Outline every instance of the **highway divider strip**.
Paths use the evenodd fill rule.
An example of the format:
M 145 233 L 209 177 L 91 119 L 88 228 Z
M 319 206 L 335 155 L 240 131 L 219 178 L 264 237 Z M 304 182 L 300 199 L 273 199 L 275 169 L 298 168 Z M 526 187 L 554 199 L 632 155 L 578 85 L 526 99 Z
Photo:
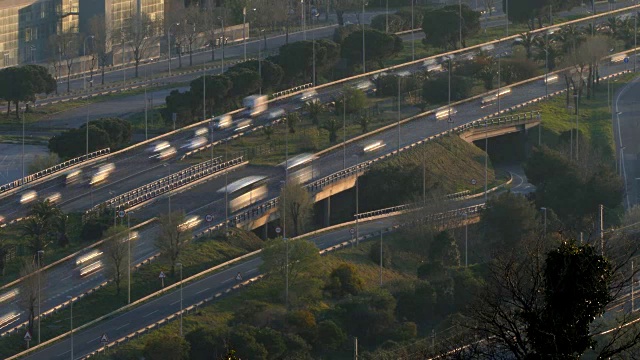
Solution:
M 84 217 L 86 218 L 94 214 L 98 214 L 102 208 L 112 208 L 116 210 L 127 209 L 152 199 L 163 194 L 182 187 L 209 175 L 213 175 L 244 162 L 242 156 L 222 163 L 220 163 L 220 157 L 214 159 L 205 161 L 182 170 L 140 187 L 117 196 L 93 207 L 85 212 Z

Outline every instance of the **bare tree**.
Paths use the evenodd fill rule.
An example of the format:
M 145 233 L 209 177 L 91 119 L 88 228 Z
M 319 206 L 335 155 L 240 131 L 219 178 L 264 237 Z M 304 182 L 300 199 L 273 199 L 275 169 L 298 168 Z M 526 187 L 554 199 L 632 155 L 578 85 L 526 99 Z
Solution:
M 313 201 L 307 190 L 295 182 L 288 182 L 281 192 L 279 210 L 280 218 L 283 219 L 287 230 L 287 236 L 292 237 L 302 234 L 307 226 L 311 218 L 313 210 Z
M 158 42 L 157 36 L 159 33 L 160 23 L 151 19 L 148 14 L 142 13 L 125 20 L 122 27 L 122 30 L 118 29 L 114 32 L 114 38 L 122 38 L 125 43 L 127 43 L 132 50 L 135 64 L 135 77 L 138 77 L 139 73 L 139 65 L 142 59 L 146 58 L 151 47 Z
M 483 0 L 483 5 L 488 16 L 491 16 L 493 12 L 495 5 L 495 0 Z
M 58 55 L 59 66 L 58 69 L 60 68 L 63 61 L 67 69 L 67 92 L 70 92 L 70 77 L 73 64 L 79 53 L 80 43 L 78 33 L 68 31 L 52 35 L 49 39 L 49 43 L 50 53 Z M 58 70 L 58 79 L 61 75 L 61 71 Z
M 101 84 L 104 85 L 105 68 L 107 64 L 109 57 L 111 45 L 111 32 L 107 30 L 106 24 L 104 16 L 94 16 L 89 21 L 89 25 L 91 33 L 94 37 L 93 42 L 93 54 L 95 54 L 99 66 L 101 70 Z
M 127 241 L 129 241 L 129 231 L 127 227 L 119 225 L 121 226 L 110 227 L 105 233 L 104 252 L 108 262 L 108 271 L 115 283 L 118 296 L 121 290 L 122 277 L 127 267 Z
M 23 280 L 20 282 L 19 295 L 19 303 L 22 309 L 27 313 L 28 319 L 28 329 L 31 334 L 34 334 L 33 327 L 35 319 L 38 294 L 38 276 L 35 275 L 38 270 L 37 264 L 31 259 L 29 259 L 24 261 L 20 270 L 20 275 Z
M 183 16 L 183 20 L 179 26 L 184 30 L 182 31 L 185 43 L 188 47 L 189 57 L 189 65 L 193 67 L 193 61 L 192 57 L 194 44 L 198 37 L 203 26 L 204 22 L 203 20 L 204 16 L 201 15 L 201 11 L 197 5 L 192 5 L 186 9 Z
M 160 224 L 160 232 L 156 239 L 156 246 L 160 249 L 161 253 L 169 259 L 171 264 L 171 275 L 175 275 L 175 265 L 179 258 L 183 245 L 191 239 L 191 232 L 188 227 L 184 225 L 185 221 L 185 214 L 182 212 L 172 212 L 174 213 L 161 215 L 159 220 Z

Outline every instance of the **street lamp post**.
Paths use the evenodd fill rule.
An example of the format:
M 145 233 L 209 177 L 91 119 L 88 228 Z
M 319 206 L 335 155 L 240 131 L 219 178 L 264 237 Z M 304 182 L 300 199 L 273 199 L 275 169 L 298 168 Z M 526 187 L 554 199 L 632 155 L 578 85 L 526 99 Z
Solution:
M 385 25 L 386 33 L 390 32 L 389 31 L 389 7 L 388 0 L 386 0 L 386 10 Z
M 346 95 L 347 94 L 343 93 L 343 170 L 346 169 Z
M 362 18 L 361 22 L 362 32 L 362 55 L 363 69 L 363 73 L 366 73 L 366 61 L 365 40 L 365 23 L 364 25 L 365 10 L 366 0 L 363 0 L 362 5 Z
M 168 53 L 168 57 L 169 63 L 168 61 L 169 71 L 169 76 L 171 76 L 171 48 L 172 48 L 170 40 L 171 31 L 171 27 L 175 25 L 175 26 L 179 26 L 181 24 L 179 23 L 171 23 L 169 27 L 167 33 L 167 41 Z
M 303 40 L 306 40 L 306 31 L 305 12 L 305 7 L 304 0 L 301 0 L 301 24 L 303 35 Z
M 243 7 L 243 45 L 244 59 L 245 63 L 247 60 L 247 56 L 246 37 L 246 7 Z
M 180 335 L 182 338 L 183 334 L 183 278 L 182 271 L 183 267 L 182 263 L 176 263 L 176 264 L 180 269 Z
M 168 167 L 169 176 L 168 177 L 169 184 L 168 199 L 168 210 L 169 218 L 171 215 L 171 177 L 172 173 L 171 170 L 171 166 L 169 162 L 168 162 L 163 165 L 164 166 Z
M 88 39 L 93 39 L 94 37 L 94 35 L 90 35 L 85 38 L 83 42 L 83 58 L 82 63 L 83 71 L 82 69 L 83 75 L 83 90 L 87 91 L 86 90 L 86 58 L 85 60 L 86 54 L 86 44 Z
M 464 216 L 465 224 L 465 268 L 468 267 L 468 213 L 465 212 L 463 215 Z
M 400 145 L 400 130 L 401 110 L 401 76 L 398 76 L 398 92 L 397 103 L 398 101 L 397 108 L 397 143 L 398 153 L 399 155 Z
M 485 204 L 486 204 L 488 196 L 488 145 L 488 120 L 485 120 L 485 181 L 484 198 Z
M 463 21 L 462 12 L 462 2 L 463 1 L 459 0 L 459 36 L 460 48 L 464 47 L 463 46 L 462 35 L 462 19 Z
M 574 96 L 576 100 L 576 142 L 576 160 L 580 159 L 579 158 L 579 139 L 578 141 L 579 133 L 579 102 L 580 100 L 579 93 L 578 93 Z
M 73 305 L 72 296 L 66 296 L 68 297 L 66 298 L 70 300 L 70 355 L 71 355 L 69 359 L 74 360 L 74 340 L 73 333 L 74 335 L 73 322 Z
M 44 250 L 40 250 L 37 252 L 38 272 L 38 326 L 38 344 L 42 343 L 41 342 L 41 280 L 40 282 L 41 276 L 41 258 L 44 254 Z
M 131 302 L 131 247 L 131 240 L 132 242 L 131 234 L 130 215 L 133 213 L 128 211 L 126 213 L 127 217 L 128 235 L 127 241 L 128 247 L 128 259 L 127 264 L 128 286 L 128 304 L 132 303 Z
M 262 58 L 261 51 L 262 45 L 260 41 L 258 41 L 258 48 L 259 52 L 258 57 L 258 61 L 259 69 L 258 67 L 259 73 L 259 78 L 262 79 L 261 62 L 261 56 Z M 262 95 L 262 80 L 260 83 L 259 94 Z M 260 32 L 261 36 L 264 31 L 264 29 L 261 29 Z M 314 81 L 314 85 L 315 87 L 315 83 Z
M 382 286 L 382 279 L 383 261 L 383 242 L 382 244 L 383 238 L 383 233 L 381 229 L 380 234 L 380 259 L 379 263 L 380 269 L 379 274 L 380 286 Z
M 416 0 L 411 0 L 411 37 L 412 57 L 412 61 L 416 60 L 415 59 L 415 35 L 414 28 L 415 30 L 414 17 L 414 1 Z
M 222 21 L 221 22 L 222 30 L 222 40 L 221 38 L 222 45 L 222 49 L 221 68 L 221 74 L 224 73 L 224 67 L 225 47 L 225 35 L 224 18 L 218 16 L 218 20 Z

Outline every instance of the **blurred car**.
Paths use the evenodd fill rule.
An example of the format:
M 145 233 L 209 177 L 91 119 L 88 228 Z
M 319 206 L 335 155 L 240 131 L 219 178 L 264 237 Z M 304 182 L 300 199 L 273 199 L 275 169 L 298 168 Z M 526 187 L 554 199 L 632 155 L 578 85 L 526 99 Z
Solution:
M 163 150 L 157 155 L 157 159 L 160 160 L 166 160 L 172 158 L 177 154 L 177 150 L 173 147 L 169 147 L 169 148 Z
M 232 116 L 227 114 L 216 117 L 216 118 L 213 119 L 212 126 L 215 130 L 222 130 L 227 128 L 231 126 L 232 124 Z
M 316 91 L 317 90 L 309 89 L 311 90 L 306 90 L 302 92 L 302 93 L 297 96 L 298 100 L 305 102 L 309 100 L 310 100 L 318 95 Z
M 246 130 L 251 127 L 253 123 L 252 119 L 246 118 L 241 119 L 237 120 L 233 123 L 235 124 L 234 131 L 234 132 L 238 132 Z
M 273 121 L 282 118 L 285 114 L 285 110 L 281 108 L 276 108 L 268 111 L 268 112 L 266 115 L 266 119 L 270 121 Z
M 77 269 L 76 270 L 76 275 L 80 278 L 81 278 L 94 274 L 102 269 L 103 265 L 102 259 L 81 268 Z
M 58 192 L 56 192 L 51 194 L 45 198 L 45 201 L 48 201 L 52 203 L 56 203 L 60 201 L 61 197 L 61 194 Z
M 182 146 L 181 148 L 185 148 L 189 150 L 193 150 L 202 146 L 206 144 L 208 140 L 204 137 L 195 137 Z
M 66 174 L 65 181 L 65 185 L 69 185 L 80 182 L 82 178 L 82 171 L 78 169 L 74 170 L 73 170 Z
M 20 198 L 20 203 L 22 204 L 26 204 L 31 202 L 37 199 L 37 192 L 34 190 L 29 190 L 22 194 Z
M 112 163 L 108 163 L 103 165 L 102 165 L 98 168 L 97 173 L 110 173 L 114 171 L 115 171 L 115 165 Z
M 437 110 L 436 110 L 435 114 L 436 120 L 448 119 L 450 116 L 454 115 L 458 112 L 455 108 L 443 107 Z
M 3 225 L 4 225 L 5 221 L 5 217 L 1 215 L 0 216 L 0 226 Z
M 4 314 L 0 316 L 0 327 L 3 327 L 15 321 L 19 318 L 19 314 L 15 311 L 11 311 Z
M 194 132 L 195 137 L 207 136 L 209 132 L 207 128 L 206 127 L 203 127 L 196 129 Z
M 109 176 L 115 169 L 115 165 L 113 163 L 109 163 L 103 165 L 99 167 L 95 174 L 93 174 L 89 182 L 89 186 L 91 186 L 99 184 L 105 181 L 106 181 Z
M 185 222 L 179 225 L 178 226 L 178 230 L 181 231 L 185 231 L 193 228 L 200 224 L 202 220 L 201 220 L 199 216 L 195 215 L 191 215 L 185 219 Z
M 149 147 L 147 149 L 148 152 L 159 152 L 171 146 L 169 142 L 167 141 L 159 141 L 154 143 Z
M 0 303 L 6 302 L 10 301 L 18 296 L 20 292 L 20 288 L 16 288 L 2 294 L 0 294 Z
M 80 266 L 88 263 L 94 261 L 102 256 L 103 252 L 99 250 L 95 249 L 77 257 L 75 263 L 76 266 Z
M 366 141 L 360 145 L 359 154 L 361 155 L 378 150 L 379 149 L 380 149 L 386 145 L 383 140 L 368 140 L 370 141 Z

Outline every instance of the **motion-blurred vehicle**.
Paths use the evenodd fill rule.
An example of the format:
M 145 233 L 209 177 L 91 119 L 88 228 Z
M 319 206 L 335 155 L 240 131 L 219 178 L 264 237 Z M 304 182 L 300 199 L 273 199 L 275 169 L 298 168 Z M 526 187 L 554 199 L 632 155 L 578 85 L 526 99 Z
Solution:
M 169 148 L 163 150 L 158 153 L 151 156 L 149 157 L 152 159 L 160 160 L 161 161 L 166 160 L 172 158 L 177 154 L 177 150 L 173 147 L 169 147 Z
M 229 210 L 234 212 L 263 200 L 267 198 L 268 192 L 266 184 L 267 176 L 249 176 L 238 180 L 217 191 L 222 193 L 227 192 L 229 200 Z
M 373 152 L 380 149 L 386 145 L 383 140 L 369 140 L 362 143 L 359 148 L 359 154 L 362 155 L 372 152 Z
M 436 120 L 440 120 L 447 119 L 451 116 L 455 115 L 457 112 L 456 108 L 443 107 L 437 110 L 436 109 L 435 116 Z
M 0 294 L 0 304 L 4 302 L 8 302 L 17 297 L 18 294 L 19 296 L 20 290 L 19 288 L 15 288 L 15 289 L 10 290 L 2 294 Z
M 250 128 L 253 124 L 253 120 L 248 118 L 242 118 L 244 119 L 239 119 L 234 122 L 234 132 L 238 132 L 246 130 Z
M 78 169 L 74 170 L 73 170 L 66 174 L 65 179 L 65 185 L 71 185 L 80 182 L 82 179 L 82 171 Z
M 102 259 L 97 261 L 90 264 L 77 269 L 76 270 L 75 272 L 77 277 L 82 278 L 94 274 L 102 269 L 103 265 Z
M 37 198 L 37 192 L 34 190 L 29 190 L 22 194 L 19 201 L 20 201 L 20 204 L 26 204 L 36 200 Z
M 274 108 L 276 109 L 269 110 L 266 115 L 266 119 L 270 121 L 273 121 L 281 118 L 285 116 L 286 113 L 284 109 L 280 108 Z
M 198 215 L 192 215 L 187 217 L 183 223 L 178 225 L 178 227 L 177 227 L 179 231 L 185 231 L 193 228 L 199 225 L 202 221 Z
M 202 127 L 197 129 L 194 131 L 194 136 L 196 137 L 200 137 L 207 136 L 209 133 L 208 129 L 206 127 Z
M 95 249 L 77 257 L 75 261 L 75 265 L 78 266 L 84 265 L 88 263 L 96 260 L 102 256 L 103 252 L 99 250 Z
M 481 102 L 482 106 L 487 106 L 497 102 L 497 101 L 499 97 L 501 98 L 511 93 L 511 89 L 509 88 L 504 88 L 490 95 L 483 98 Z
M 154 153 L 159 152 L 171 146 L 169 142 L 167 141 L 160 141 L 153 143 L 148 149 L 147 147 L 147 151 L 150 152 Z
M 542 81 L 546 84 L 550 84 L 554 83 L 558 81 L 558 75 L 549 75 Z
M 288 176 L 288 180 L 292 182 L 301 184 L 309 181 L 313 178 L 314 172 L 314 167 L 310 164 L 318 157 L 313 154 L 308 153 L 304 153 L 295 156 L 284 162 L 278 165 L 286 169 Z
M 311 89 L 307 90 L 305 90 L 300 94 L 297 97 L 298 100 L 304 102 L 305 102 L 314 98 L 318 95 L 316 91 L 317 90 Z
M 52 203 L 56 203 L 60 201 L 61 197 L 61 194 L 58 192 L 56 192 L 51 194 L 45 198 L 45 201 L 48 201 Z
M 256 117 L 264 112 L 268 109 L 268 96 L 264 95 L 251 95 L 243 99 L 243 105 L 247 110 L 248 115 L 252 117 Z
M 103 165 L 99 167 L 95 174 L 91 177 L 89 184 L 91 186 L 99 184 L 105 181 L 106 181 L 109 176 L 115 169 L 115 165 L 113 163 L 109 163 Z
M 197 137 L 190 140 L 184 145 L 181 147 L 189 150 L 193 150 L 202 146 L 206 144 L 208 140 L 204 137 Z
M 14 311 L 10 311 L 0 316 L 0 327 L 3 327 L 15 321 L 19 318 L 19 316 L 18 312 Z
M 232 116 L 228 114 L 224 114 L 213 119 L 212 125 L 213 129 L 218 130 L 222 130 L 228 128 L 232 125 Z

